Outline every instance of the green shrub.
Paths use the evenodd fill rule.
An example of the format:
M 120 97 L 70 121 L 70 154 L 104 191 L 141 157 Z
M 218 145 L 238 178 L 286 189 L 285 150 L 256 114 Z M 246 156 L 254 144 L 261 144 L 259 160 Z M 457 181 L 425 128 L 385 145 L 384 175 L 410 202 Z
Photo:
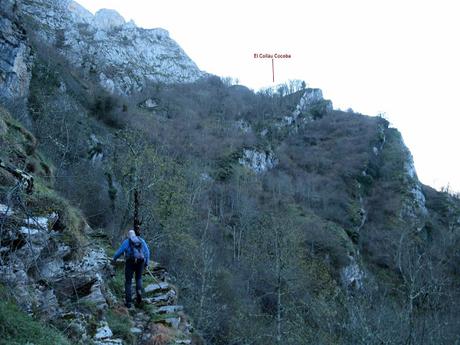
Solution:
M 53 344 L 54 345 L 70 345 L 70 341 L 56 330 L 34 319 L 25 313 L 21 311 L 18 307 L 7 294 L 4 287 L 0 285 L 0 345 L 22 345 L 26 344 L 45 345 Z
M 237 163 L 239 158 L 241 158 L 241 152 L 239 151 L 235 151 L 223 157 L 220 157 L 217 161 L 217 168 L 215 174 L 215 178 L 219 181 L 225 181 L 231 177 L 233 173 L 234 169 L 234 164 L 236 164 Z
M 116 268 L 115 272 L 115 276 L 110 279 L 108 283 L 109 287 L 116 296 L 120 298 L 123 296 L 124 292 L 124 274 L 122 269 L 120 268 Z

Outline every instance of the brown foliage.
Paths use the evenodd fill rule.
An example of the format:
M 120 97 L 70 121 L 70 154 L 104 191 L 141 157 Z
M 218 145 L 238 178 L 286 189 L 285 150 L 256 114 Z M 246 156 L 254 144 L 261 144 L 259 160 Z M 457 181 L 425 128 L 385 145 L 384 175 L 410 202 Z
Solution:
M 164 325 L 151 323 L 148 328 L 150 333 L 152 334 L 152 337 L 147 341 L 146 345 L 166 345 L 170 343 L 173 337 L 172 330 Z

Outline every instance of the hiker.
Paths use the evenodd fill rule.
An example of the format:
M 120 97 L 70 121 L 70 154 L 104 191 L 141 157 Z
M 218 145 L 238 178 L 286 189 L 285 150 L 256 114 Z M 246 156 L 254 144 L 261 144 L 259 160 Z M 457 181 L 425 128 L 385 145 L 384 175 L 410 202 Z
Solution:
M 130 309 L 132 301 L 132 278 L 135 273 L 136 291 L 136 304 L 142 304 L 142 275 L 144 268 L 148 266 L 149 262 L 150 254 L 148 247 L 144 239 L 136 235 L 135 230 L 128 230 L 128 238 L 124 240 L 120 247 L 114 255 L 113 262 L 115 262 L 123 253 L 125 257 L 125 305 Z

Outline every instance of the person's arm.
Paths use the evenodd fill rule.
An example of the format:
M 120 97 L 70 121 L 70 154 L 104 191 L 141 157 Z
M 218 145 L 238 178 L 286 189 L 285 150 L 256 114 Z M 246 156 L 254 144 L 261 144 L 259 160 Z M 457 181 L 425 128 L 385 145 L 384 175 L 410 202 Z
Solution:
M 144 253 L 145 258 L 145 262 L 146 266 L 148 266 L 150 258 L 150 252 L 147 244 L 145 240 L 142 240 Z
M 128 244 L 128 240 L 124 240 L 120 247 L 119 248 L 114 255 L 113 260 L 115 261 L 124 253 L 127 248 Z

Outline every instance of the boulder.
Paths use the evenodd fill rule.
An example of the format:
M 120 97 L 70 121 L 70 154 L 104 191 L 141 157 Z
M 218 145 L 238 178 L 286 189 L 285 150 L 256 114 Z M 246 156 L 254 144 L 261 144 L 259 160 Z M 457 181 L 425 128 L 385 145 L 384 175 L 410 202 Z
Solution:
M 104 322 L 101 322 L 95 333 L 94 338 L 96 340 L 101 340 L 105 339 L 110 338 L 113 336 L 113 332 L 112 331 L 108 325 L 107 322 L 103 321 Z
M 25 225 L 36 229 L 47 230 L 48 230 L 48 226 L 49 220 L 54 218 L 56 215 L 54 212 L 53 214 L 46 217 L 45 216 L 37 217 L 30 217 L 24 220 Z
M 80 299 L 81 302 L 88 302 L 95 305 L 98 310 L 103 310 L 108 308 L 108 305 L 105 297 L 102 292 L 101 287 L 101 282 L 97 282 L 91 286 L 90 293 L 90 294 Z
M 131 329 L 130 327 L 130 333 L 135 334 L 135 335 L 140 334 L 142 333 L 142 329 L 136 327 L 132 327 Z
M 53 289 L 47 288 L 41 288 L 36 291 L 39 307 L 39 312 L 41 316 L 48 320 L 52 319 L 56 319 L 56 318 L 61 316 L 62 312 L 61 308 L 59 306 L 58 300 Z
M 93 293 L 98 294 L 98 292 L 93 290 L 93 285 L 98 283 L 103 275 L 108 274 L 110 270 L 110 266 L 109 259 L 102 248 L 91 248 L 86 253 L 82 259 L 65 263 L 64 267 L 65 275 L 53 284 L 59 292 L 69 295 L 74 295 L 76 291 L 80 297 L 88 296 Z M 99 299 L 95 295 L 93 295 L 94 298 Z
M 10 206 L 2 204 L 0 204 L 0 217 L 8 217 L 14 214 L 13 210 Z M 1 122 L 1 118 L 0 120 Z
M 37 238 L 42 234 L 43 234 L 41 230 L 30 228 L 25 227 L 21 227 L 18 232 L 29 239 L 32 239 Z
M 141 108 L 146 108 L 144 109 L 152 110 L 158 107 L 158 103 L 152 98 L 149 98 L 140 104 Z
M 48 258 L 40 262 L 39 270 L 40 274 L 40 277 L 46 279 L 47 281 L 51 281 L 56 280 L 60 277 L 61 277 L 64 272 L 63 268 L 64 266 L 64 262 L 62 258 L 62 256 L 58 256 L 54 258 Z

